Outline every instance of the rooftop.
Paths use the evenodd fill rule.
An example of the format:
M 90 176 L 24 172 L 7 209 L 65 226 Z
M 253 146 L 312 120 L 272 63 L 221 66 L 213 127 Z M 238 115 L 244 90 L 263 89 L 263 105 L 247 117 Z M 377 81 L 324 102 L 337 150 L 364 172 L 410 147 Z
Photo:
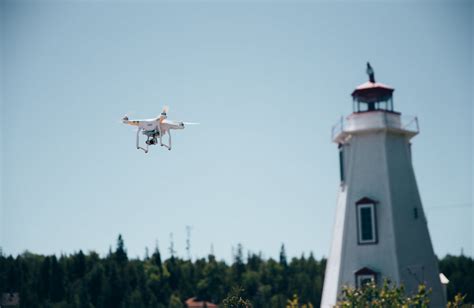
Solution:
M 193 298 L 189 298 L 185 303 L 188 308 L 201 308 L 205 307 L 210 308 L 215 308 L 219 307 L 217 305 L 210 302 L 204 301 L 200 301 L 195 297 L 191 297 Z
M 394 90 L 394 88 L 381 83 L 368 81 L 356 87 L 356 88 L 352 93 L 352 97 L 359 102 L 370 103 L 385 101 L 391 98 Z

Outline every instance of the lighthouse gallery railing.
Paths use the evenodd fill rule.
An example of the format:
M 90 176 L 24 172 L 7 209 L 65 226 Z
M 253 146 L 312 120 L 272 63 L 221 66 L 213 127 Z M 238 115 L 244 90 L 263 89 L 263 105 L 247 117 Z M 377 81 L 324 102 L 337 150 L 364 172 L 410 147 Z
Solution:
M 392 124 L 386 126 L 388 127 L 398 129 L 415 133 L 419 133 L 419 125 L 417 116 L 405 115 L 400 115 L 400 123 L 396 127 Z M 347 131 L 347 125 L 348 119 L 342 116 L 339 121 L 335 123 L 332 127 L 331 134 L 331 140 L 335 140 L 336 137 L 340 134 Z

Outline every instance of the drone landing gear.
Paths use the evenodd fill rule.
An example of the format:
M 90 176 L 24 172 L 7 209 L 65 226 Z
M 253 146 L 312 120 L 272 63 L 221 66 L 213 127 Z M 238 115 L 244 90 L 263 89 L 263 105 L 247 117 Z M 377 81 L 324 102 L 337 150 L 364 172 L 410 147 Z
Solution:
M 169 129 L 167 132 L 169 137 L 169 141 L 168 145 L 164 144 L 162 141 L 162 135 L 160 130 L 160 145 L 165 147 L 169 150 L 171 150 L 171 145 L 172 143 L 171 138 L 171 134 Z
M 156 133 L 152 134 L 148 134 L 148 131 L 147 134 L 148 138 L 145 142 L 146 146 L 145 148 L 140 146 L 140 133 L 143 129 L 142 128 L 138 128 L 137 132 L 136 141 L 136 148 L 142 150 L 146 153 L 148 153 L 150 144 L 151 145 L 156 145 L 158 142 Z M 160 128 L 158 131 L 159 141 L 160 139 L 160 145 L 165 147 L 169 150 L 171 150 L 172 146 L 172 138 L 169 130 L 164 132 L 164 133 L 168 133 L 168 144 L 164 144 L 162 141 L 162 133 Z
M 137 132 L 136 141 L 136 145 L 137 149 L 141 149 L 142 150 L 146 153 L 148 153 L 149 143 L 147 142 L 146 148 L 141 147 L 139 143 L 139 134 L 142 129 L 140 128 L 138 128 Z

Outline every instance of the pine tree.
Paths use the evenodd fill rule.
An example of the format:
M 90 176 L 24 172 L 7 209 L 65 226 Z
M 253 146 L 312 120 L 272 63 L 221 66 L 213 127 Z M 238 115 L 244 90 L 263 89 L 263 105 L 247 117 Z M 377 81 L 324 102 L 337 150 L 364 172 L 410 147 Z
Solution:
M 54 302 L 58 302 L 62 300 L 65 294 L 64 285 L 64 272 L 57 260 L 56 256 L 53 255 L 51 259 L 51 274 L 50 289 L 50 293 L 51 301 Z
M 279 260 L 280 265 L 284 266 L 285 268 L 288 265 L 287 260 L 287 258 L 284 244 L 282 244 L 281 247 L 280 251 Z
M 158 246 L 156 246 L 155 249 L 154 253 L 152 254 L 152 258 L 153 264 L 157 266 L 159 269 L 161 274 L 162 272 L 162 261 L 160 252 Z
M 108 274 L 108 287 L 105 291 L 105 306 L 108 307 L 120 307 L 120 306 L 125 295 L 125 290 L 123 281 L 116 263 L 110 263 L 110 268 Z
M 236 284 L 241 285 L 242 281 L 242 276 L 245 270 L 245 267 L 243 257 L 243 247 L 241 243 L 239 243 L 237 247 L 237 252 L 234 257 L 233 271 L 234 281 Z
M 38 283 L 38 294 L 41 301 L 44 301 L 49 299 L 50 295 L 50 278 L 51 264 L 50 257 L 45 257 L 41 265 L 40 272 L 40 280 Z
M 103 294 L 105 286 L 105 281 L 104 268 L 101 263 L 97 263 L 93 265 L 93 266 L 91 271 L 87 274 L 86 279 L 86 283 L 91 303 L 96 307 L 100 307 L 101 301 L 102 301 L 101 296 Z
M 82 279 L 84 276 L 86 272 L 86 259 L 84 253 L 80 249 L 78 253 L 78 254 L 73 257 L 73 279 Z
M 117 248 L 115 252 L 115 259 L 119 265 L 124 265 L 128 260 L 128 259 L 124 244 L 124 241 L 121 234 L 119 234 L 117 241 Z

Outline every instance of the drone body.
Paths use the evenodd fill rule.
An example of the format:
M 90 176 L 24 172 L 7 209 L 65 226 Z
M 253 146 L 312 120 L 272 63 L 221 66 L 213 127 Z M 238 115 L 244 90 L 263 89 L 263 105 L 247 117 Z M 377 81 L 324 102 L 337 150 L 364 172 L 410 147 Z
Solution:
M 184 129 L 186 124 L 199 124 L 197 123 L 193 123 L 173 121 L 167 119 L 168 107 L 164 106 L 162 113 L 158 117 L 151 119 L 135 120 L 131 120 L 126 116 L 122 119 L 122 123 L 133 126 L 137 126 L 136 145 L 137 149 L 140 149 L 147 153 L 150 145 L 154 145 L 158 144 L 158 139 L 161 146 L 165 147 L 170 151 L 172 147 L 171 140 L 171 130 L 176 129 Z M 146 148 L 140 147 L 140 139 L 139 141 L 140 131 L 142 134 L 147 136 L 146 144 Z M 168 144 L 163 144 L 162 137 L 168 133 Z

